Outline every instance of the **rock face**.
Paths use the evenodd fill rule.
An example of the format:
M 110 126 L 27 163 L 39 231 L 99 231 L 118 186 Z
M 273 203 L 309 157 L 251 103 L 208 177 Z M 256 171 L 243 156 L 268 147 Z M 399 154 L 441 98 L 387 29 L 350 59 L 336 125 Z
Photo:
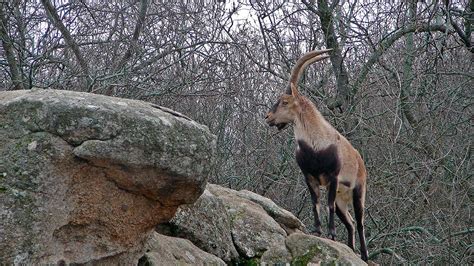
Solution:
M 233 190 L 214 185 L 208 185 L 208 190 L 222 201 L 226 209 L 231 225 L 231 233 L 234 244 L 241 255 L 247 258 L 252 258 L 261 255 L 269 246 L 279 246 L 284 245 L 284 240 L 286 236 L 286 232 L 282 229 L 276 221 L 270 218 L 264 209 L 258 204 L 241 197 L 236 193 Z
M 198 124 L 181 115 L 164 108 L 154 108 L 149 103 L 77 92 L 50 90 L 0 92 L 0 264 L 78 263 L 97 262 L 135 264 L 143 253 L 143 248 L 155 225 L 170 220 L 179 205 L 194 202 L 204 190 L 209 164 L 215 145 L 215 138 L 206 127 Z
M 168 234 L 188 239 L 195 243 L 205 251 L 213 254 L 226 261 L 230 261 L 239 257 L 238 253 L 232 242 L 231 227 L 231 220 L 222 201 L 206 189 L 199 199 L 192 205 L 182 205 L 170 223 L 174 225 Z
M 212 184 L 208 184 L 204 193 L 194 204 L 181 206 L 172 220 L 166 225 L 161 225 L 156 228 L 160 233 L 188 239 L 199 248 L 220 258 L 229 263 L 239 263 L 246 264 L 259 263 L 271 265 L 289 263 L 293 265 L 321 264 L 366 265 L 350 248 L 343 244 L 303 233 L 305 229 L 302 223 L 294 215 L 278 206 L 271 200 L 246 190 L 237 191 Z M 146 255 L 143 260 L 147 260 Z M 154 265 L 153 261 L 149 262 Z

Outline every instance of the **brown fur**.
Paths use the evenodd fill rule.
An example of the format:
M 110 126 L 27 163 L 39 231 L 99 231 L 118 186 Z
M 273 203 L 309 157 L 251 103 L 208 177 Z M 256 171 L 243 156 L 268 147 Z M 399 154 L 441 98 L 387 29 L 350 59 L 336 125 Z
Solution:
M 313 199 L 316 231 L 320 232 L 319 211 L 319 186 L 328 187 L 328 203 L 330 211 L 329 227 L 330 235 L 334 240 L 335 234 L 333 217 L 337 207 L 337 214 L 347 228 L 349 235 L 348 245 L 354 249 L 354 230 L 351 216 L 348 210 L 350 206 L 354 207 L 360 239 L 362 259 L 367 260 L 367 250 L 365 241 L 363 221 L 366 187 L 366 170 L 362 159 L 359 153 L 344 136 L 328 123 L 310 100 L 298 93 L 297 82 L 304 68 L 310 64 L 329 57 L 321 54 L 330 50 L 309 52 L 299 59 L 292 72 L 289 87 L 285 94 L 281 95 L 278 100 L 266 117 L 267 123 L 271 126 L 276 126 L 280 129 L 285 128 L 287 124 L 293 123 L 295 138 L 298 144 L 297 153 L 298 163 L 305 177 Z M 328 147 L 335 147 L 336 155 L 340 168 L 335 172 L 323 172 L 327 165 L 317 165 L 332 162 L 332 156 L 325 153 Z

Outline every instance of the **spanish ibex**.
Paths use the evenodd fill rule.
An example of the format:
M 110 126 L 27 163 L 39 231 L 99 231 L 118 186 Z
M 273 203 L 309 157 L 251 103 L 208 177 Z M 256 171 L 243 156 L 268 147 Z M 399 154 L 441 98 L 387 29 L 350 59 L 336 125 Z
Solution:
M 354 230 L 353 221 L 348 209 L 352 205 L 354 210 L 360 242 L 360 250 L 362 259 L 367 262 L 368 254 L 365 241 L 364 226 L 364 211 L 366 188 L 366 169 L 363 161 L 358 151 L 351 145 L 349 141 L 327 122 L 312 102 L 298 92 L 297 86 L 300 75 L 309 64 L 328 58 L 330 56 L 324 54 L 332 50 L 331 49 L 309 52 L 302 56 L 293 67 L 288 87 L 285 94 L 281 95 L 266 116 L 266 121 L 269 126 L 275 126 L 280 130 L 286 128 L 288 124 L 293 123 L 295 140 L 297 144 L 296 153 L 296 160 L 304 176 L 311 195 L 314 215 L 315 233 L 321 236 L 321 225 L 319 217 L 320 209 L 320 185 L 328 188 L 328 196 L 329 218 L 328 227 L 331 240 L 335 239 L 334 213 L 336 213 L 348 231 L 348 245 L 354 250 Z

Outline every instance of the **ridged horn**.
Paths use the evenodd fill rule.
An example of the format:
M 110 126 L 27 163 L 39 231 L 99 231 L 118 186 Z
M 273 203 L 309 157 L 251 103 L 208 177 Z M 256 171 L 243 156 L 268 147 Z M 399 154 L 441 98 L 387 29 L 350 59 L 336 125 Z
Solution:
M 286 92 L 286 94 L 291 94 L 291 88 L 290 84 L 292 83 L 296 86 L 302 73 L 308 65 L 325 59 L 329 57 L 329 55 L 321 55 L 334 49 L 325 49 L 323 50 L 319 50 L 311 51 L 305 54 L 300 58 L 298 60 L 293 68 L 292 67 L 291 75 L 288 86 Z

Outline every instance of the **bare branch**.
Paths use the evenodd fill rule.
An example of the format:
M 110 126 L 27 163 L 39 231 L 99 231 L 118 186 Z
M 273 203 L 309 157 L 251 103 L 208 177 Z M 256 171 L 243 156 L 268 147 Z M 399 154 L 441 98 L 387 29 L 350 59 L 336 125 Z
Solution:
M 139 37 L 145 21 L 148 4 L 148 0 L 141 0 L 140 3 L 140 9 L 139 16 L 136 23 L 132 38 L 130 41 L 129 47 L 119 62 L 116 68 L 116 69 L 120 69 L 125 65 L 127 61 L 131 56 L 133 52 L 134 49 L 136 49 L 138 40 Z
M 121 70 L 125 65 L 132 55 L 133 51 L 133 50 L 137 48 L 137 44 L 146 16 L 148 4 L 148 0 L 141 0 L 140 3 L 140 9 L 139 14 L 130 43 L 127 50 L 117 65 L 114 70 L 114 72 Z M 111 86 L 108 86 L 105 92 L 106 95 L 112 95 L 113 93 L 113 85 L 109 85 Z
M 398 30 L 379 44 L 378 49 L 374 51 L 367 61 L 363 66 L 359 74 L 352 87 L 351 95 L 355 95 L 357 92 L 361 84 L 364 82 L 367 75 L 372 67 L 383 54 L 387 50 L 399 39 L 405 35 L 412 32 L 418 33 L 419 32 L 429 32 L 434 31 L 447 32 L 447 28 L 443 25 L 435 25 L 423 24 L 419 25 L 413 24 Z
M 470 38 L 470 34 L 472 34 L 468 31 L 464 32 L 463 31 L 460 27 L 453 19 L 451 15 L 451 11 L 448 9 L 443 9 L 443 10 L 447 17 L 450 23 L 453 27 L 456 32 L 461 39 L 461 40 L 471 53 L 474 53 L 474 48 L 472 45 Z M 468 11 L 468 8 L 470 7 L 466 7 L 466 11 Z M 474 7 L 474 4 L 470 4 L 473 5 Z M 469 35 L 469 36 L 467 35 L 468 33 Z M 470 26 L 470 21 L 469 24 Z
M 72 50 L 81 68 L 83 73 L 86 77 L 86 88 L 88 88 L 91 80 L 91 78 L 88 65 L 81 52 L 76 42 L 69 31 L 62 22 L 55 8 L 49 0 L 41 0 L 41 2 L 46 11 L 48 17 L 52 23 L 61 33 L 64 39 L 67 44 Z

